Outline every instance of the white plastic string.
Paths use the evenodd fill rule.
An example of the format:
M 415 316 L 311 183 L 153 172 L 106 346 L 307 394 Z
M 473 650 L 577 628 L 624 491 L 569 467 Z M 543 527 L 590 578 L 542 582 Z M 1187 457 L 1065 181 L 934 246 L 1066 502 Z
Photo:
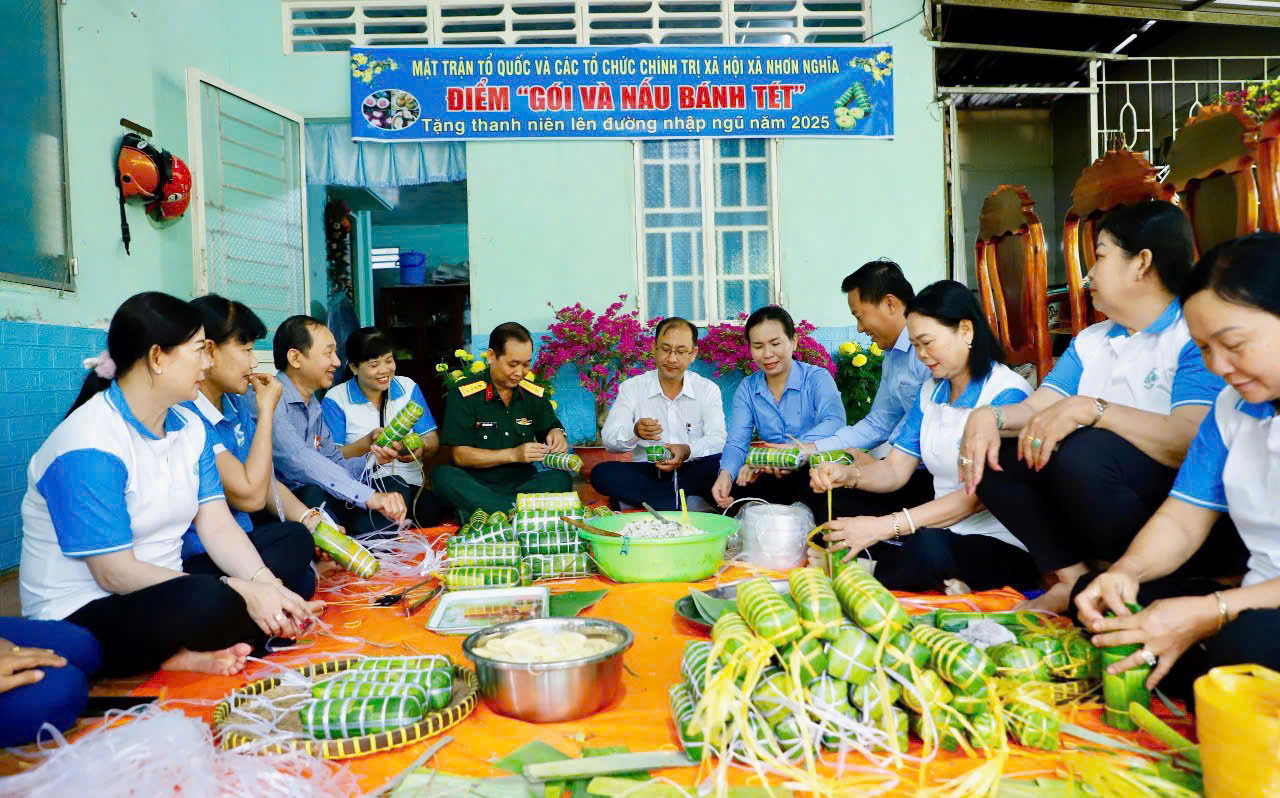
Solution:
M 38 764 L 18 774 L 0 780 L 0 798 L 59 798 L 90 795 L 100 798 L 181 794 L 190 798 L 230 798 L 352 796 L 362 795 L 356 776 L 347 768 L 300 752 L 249 754 L 219 749 L 206 723 L 176 710 L 150 704 L 124 711 L 110 710 L 102 724 L 69 743 L 52 725 L 45 724 L 40 731 Z

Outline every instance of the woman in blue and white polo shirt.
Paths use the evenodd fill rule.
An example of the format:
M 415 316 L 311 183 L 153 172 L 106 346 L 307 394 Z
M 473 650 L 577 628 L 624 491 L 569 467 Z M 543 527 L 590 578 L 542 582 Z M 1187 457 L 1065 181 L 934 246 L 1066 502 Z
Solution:
M 975 591 L 1010 585 L 1024 590 L 1037 584 L 1038 573 L 1024 546 L 964 488 L 957 465 L 958 448 L 967 418 L 977 406 L 1004 406 L 1021 402 L 1032 392 L 1026 380 L 1003 364 L 1004 351 L 986 321 L 973 293 L 956 281 L 944 280 L 926 287 L 907 304 L 907 328 L 917 355 L 933 376 L 922 384 L 917 400 L 886 458 L 865 466 L 825 463 L 810 471 L 810 485 L 816 493 L 843 486 L 883 495 L 901 490 L 922 462 L 933 478 L 934 499 L 881 516 L 840 517 L 828 522 L 825 537 L 829 550 L 856 554 L 864 549 L 876 564 L 875 577 L 892 590 L 938 590 L 949 580 L 959 580 Z
M 304 505 L 289 489 L 275 480 L 272 464 L 273 412 L 282 395 L 282 385 L 274 376 L 254 373 L 258 364 L 253 343 L 267 335 L 266 326 L 253 311 L 242 303 L 213 294 L 196 298 L 190 304 L 199 310 L 212 361 L 194 401 L 182 404 L 200 417 L 214 441 L 215 460 L 228 504 L 236 520 L 270 568 L 292 590 L 301 595 L 313 595 L 316 579 L 312 565 L 314 545 L 310 532 L 319 523 L 320 514 Z M 207 553 L 194 526 L 184 536 L 183 569 L 189 573 L 222 574 Z
M 105 354 L 96 360 L 70 412 L 31 459 L 24 502 L 20 587 L 24 615 L 37 619 L 68 620 L 91 631 L 103 648 L 102 676 L 135 674 L 156 669 L 191 670 L 230 675 L 244 668 L 245 657 L 272 636 L 294 637 L 323 605 L 307 601 L 282 585 L 229 513 L 215 463 L 214 442 L 197 416 L 178 404 L 192 400 L 210 362 L 199 312 L 188 303 L 163 293 L 147 292 L 129 298 L 111 319 Z M 183 573 L 181 556 L 183 535 L 192 524 L 223 576 Z
M 409 517 L 422 527 L 436 525 L 443 516 L 443 506 L 428 488 L 423 488 L 423 463 L 439 450 L 437 426 L 421 391 L 412 379 L 397 375 L 393 340 L 377 327 L 365 327 L 352 332 L 345 344 L 347 368 L 352 377 L 327 391 L 321 405 L 326 426 L 346 458 L 366 455 L 378 433 L 411 401 L 423 408 L 423 414 L 413 428 L 422 440 L 422 446 L 410 454 L 397 442 L 394 447 L 402 453 L 398 459 L 375 468 L 373 474 L 377 490 L 399 492 L 409 509 Z
M 1139 644 L 1143 648 L 1111 669 L 1118 673 L 1145 662 L 1154 666 L 1148 685 L 1165 679 L 1168 692 L 1190 698 L 1193 680 L 1213 667 L 1252 663 L 1280 671 L 1280 438 L 1277 408 L 1280 403 L 1280 234 L 1260 233 L 1221 245 L 1205 255 L 1197 265 L 1183 293 L 1188 324 L 1211 370 L 1227 382 L 1200 428 L 1169 496 L 1117 563 L 1087 584 L 1075 599 L 1080 621 L 1097 634 L 1097 645 Z M 1249 551 L 1248 572 L 1240 588 L 1228 589 L 1213 580 L 1180 577 L 1179 569 L 1209 538 L 1211 529 L 1224 513 L 1230 516 Z M 1147 609 L 1132 615 L 1124 603 L 1138 601 Z M 1102 617 L 1110 609 L 1117 617 Z
M 1084 560 L 1115 561 L 1166 497 L 1195 432 L 1224 383 L 1209 372 L 1189 333 L 1177 295 L 1193 263 L 1192 230 L 1184 212 L 1168 202 L 1150 201 L 1114 210 L 1099 225 L 1095 263 L 1088 274 L 1094 305 L 1110 318 L 1081 332 L 1032 396 L 1018 405 L 976 412 L 969 416 L 959 462 L 968 488 L 1028 549 L 1053 586 L 1032 605 L 1060 612 L 1066 610 L 1072 586 L 1086 571 Z M 1206 574 L 1240 574 L 1245 556 L 1235 532 L 1225 523 L 1214 537 L 1222 539 L 1187 566 Z

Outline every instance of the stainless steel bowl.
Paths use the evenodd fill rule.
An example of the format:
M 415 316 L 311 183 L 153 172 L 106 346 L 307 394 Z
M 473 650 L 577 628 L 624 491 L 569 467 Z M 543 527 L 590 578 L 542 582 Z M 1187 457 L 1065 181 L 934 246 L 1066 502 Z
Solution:
M 634 636 L 627 627 L 610 620 L 590 618 L 545 618 L 504 623 L 472 634 L 463 642 L 463 652 L 474 664 L 481 696 L 497 713 L 531 722 L 556 722 L 576 719 L 592 714 L 612 701 L 620 694 L 624 654 L 634 642 Z M 570 630 L 591 637 L 606 637 L 617 642 L 611 649 L 592 657 L 561 662 L 537 663 L 515 663 L 496 660 L 477 655 L 474 649 L 488 640 L 527 628 L 536 628 L 546 634 Z

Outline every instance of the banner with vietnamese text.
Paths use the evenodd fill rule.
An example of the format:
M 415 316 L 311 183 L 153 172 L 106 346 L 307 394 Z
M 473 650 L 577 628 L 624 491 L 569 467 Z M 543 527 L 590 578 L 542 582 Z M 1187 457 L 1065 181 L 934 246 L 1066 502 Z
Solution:
M 459 141 L 464 140 L 731 137 L 789 137 L 804 136 L 886 138 L 893 136 L 893 51 L 889 45 L 830 46 L 424 47 L 351 48 L 350 55 L 352 130 L 354 139 L 377 141 Z

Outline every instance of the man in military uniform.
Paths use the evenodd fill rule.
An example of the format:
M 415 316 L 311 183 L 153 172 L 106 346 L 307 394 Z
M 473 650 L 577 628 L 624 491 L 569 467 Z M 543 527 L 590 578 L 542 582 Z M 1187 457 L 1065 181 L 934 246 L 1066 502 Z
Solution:
M 569 450 L 564 430 L 543 388 L 526 379 L 532 361 L 532 343 L 529 331 L 517 322 L 506 322 L 492 330 L 486 355 L 489 371 L 449 392 L 440 438 L 443 445 L 452 447 L 453 465 L 438 465 L 433 471 L 433 491 L 457 507 L 465 520 L 477 507 L 487 512 L 510 511 L 518 493 L 572 491 L 571 474 L 557 470 L 537 471 L 533 464 L 541 461 L 545 455 Z

